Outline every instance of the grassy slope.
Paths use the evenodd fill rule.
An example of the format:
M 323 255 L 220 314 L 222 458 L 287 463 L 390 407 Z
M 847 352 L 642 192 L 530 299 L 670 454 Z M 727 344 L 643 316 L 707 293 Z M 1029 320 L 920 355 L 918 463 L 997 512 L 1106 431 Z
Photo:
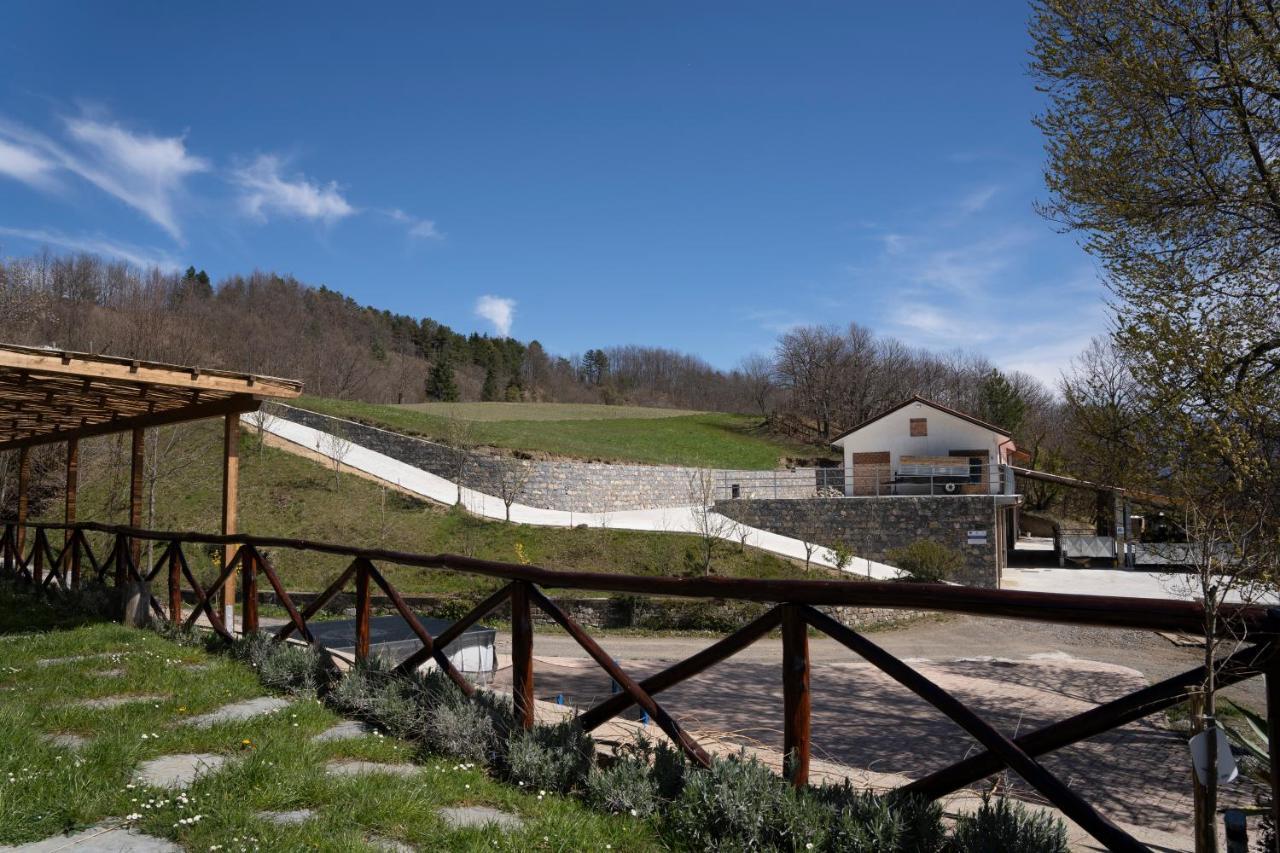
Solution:
M 174 645 L 151 633 L 103 624 L 59 632 L 0 637 L 6 664 L 0 675 L 0 844 L 31 841 L 136 812 L 143 816 L 135 825 L 149 834 L 169 838 L 192 850 L 300 850 L 346 851 L 385 849 L 368 844 L 373 837 L 392 838 L 424 850 L 605 850 L 658 850 L 651 825 L 639 820 L 595 814 L 571 799 L 525 793 L 491 779 L 480 769 L 462 770 L 450 759 L 423 756 L 423 772 L 406 779 L 378 776 L 331 778 L 322 771 L 326 761 L 349 759 L 394 763 L 410 760 L 412 744 L 374 735 L 314 745 L 309 739 L 336 723 L 338 718 L 313 700 L 302 699 L 278 714 L 201 729 L 179 725 L 181 718 L 264 693 L 253 672 L 229 659 Z M 181 808 L 173 792 L 126 786 L 138 763 L 163 755 L 208 752 L 232 759 L 222 771 L 198 779 L 187 792 L 191 804 Z M 522 816 L 527 826 L 509 835 L 490 830 L 450 830 L 437 814 L 438 808 L 467 804 L 489 805 Z M 30 617 L 29 626 L 50 622 L 28 596 L 0 582 L 0 624 L 15 624 L 17 612 Z M 75 708 L 73 701 L 124 692 L 161 695 L 168 698 L 110 709 Z M 312 808 L 317 816 L 297 826 L 278 826 L 255 816 L 258 811 Z M 51 745 L 46 736 L 74 732 L 91 740 L 78 752 Z M 104 653 L 118 655 L 40 667 L 35 660 Z M 100 670 L 125 668 L 124 677 L 103 677 Z M 196 672 L 178 663 L 203 663 L 210 668 Z M 186 826 L 177 821 L 198 814 L 202 819 Z M 150 799 L 161 804 L 144 809 Z
M 256 438 L 246 435 L 241 444 L 240 529 L 245 532 L 425 553 L 446 552 L 517 563 L 517 544 L 528 561 L 555 568 L 665 576 L 685 573 L 700 541 L 689 535 L 615 530 L 548 528 L 488 521 L 413 499 L 347 473 L 336 485 L 332 470 L 275 448 L 258 448 Z M 219 425 L 209 422 L 188 427 L 181 446 L 201 450 L 201 458 L 160 484 L 152 529 L 217 531 L 220 520 L 220 481 L 218 473 Z M 290 590 L 322 590 L 347 564 L 341 557 L 279 550 L 272 556 Z M 404 593 L 473 595 L 494 587 L 494 581 L 443 571 L 387 567 L 387 573 Z M 737 577 L 796 577 L 804 571 L 786 560 L 725 542 L 720 545 L 712 569 L 718 574 Z M 114 517 L 105 510 L 110 480 L 102 475 L 81 481 L 80 518 L 123 522 L 118 510 Z M 208 570 L 208 557 L 191 549 L 187 558 Z M 55 521 L 57 506 L 49 506 L 45 517 Z M 812 577 L 826 576 L 823 570 L 814 568 Z
M 452 403 L 430 402 L 398 405 L 393 407 L 440 417 L 454 417 L 475 421 L 493 422 L 502 421 L 550 421 L 640 419 L 662 419 L 708 413 L 700 411 L 664 408 L 594 404 L 530 403 L 486 402 Z
M 482 419 L 474 421 L 474 438 L 480 443 L 503 448 L 540 452 L 579 459 L 751 469 L 773 469 L 786 457 L 809 457 L 832 454 L 826 449 L 780 442 L 764 433 L 756 417 L 722 413 L 703 413 L 657 418 L 647 408 L 641 417 L 583 418 L 581 406 L 566 406 L 566 419 L 548 421 L 545 405 L 532 420 L 492 420 L 480 410 Z M 436 440 L 446 439 L 450 429 L 446 418 L 415 408 L 305 397 L 297 402 L 301 407 Z M 503 413 L 526 404 L 464 404 L 459 411 L 466 416 L 483 406 L 500 406 Z

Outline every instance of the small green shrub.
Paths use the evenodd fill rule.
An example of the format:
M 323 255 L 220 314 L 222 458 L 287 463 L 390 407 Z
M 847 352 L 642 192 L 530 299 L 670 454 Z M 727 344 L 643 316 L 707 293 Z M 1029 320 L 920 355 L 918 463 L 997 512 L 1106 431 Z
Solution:
M 267 687 L 296 694 L 314 694 L 320 692 L 328 680 L 329 664 L 327 656 L 311 646 L 279 642 L 263 659 L 259 667 L 259 676 Z
M 692 601 L 665 600 L 656 602 L 638 601 L 633 605 L 633 627 L 654 631 L 683 630 L 729 633 L 761 615 L 767 607 L 753 602 L 729 601 Z
M 648 764 L 640 758 L 621 758 L 608 768 L 592 767 L 586 779 L 586 796 L 589 803 L 597 810 L 613 814 L 628 814 L 646 819 L 658 810 L 660 803 L 657 784 Z
M 594 757 L 594 742 L 572 720 L 552 726 L 536 725 L 529 732 L 517 732 L 509 739 L 504 773 L 511 782 L 527 787 L 563 793 L 584 785 Z
M 835 567 L 841 571 L 845 571 L 852 562 L 856 555 L 850 547 L 844 543 L 836 543 L 831 550 Z
M 1023 804 L 1007 798 L 992 800 L 986 796 L 976 813 L 957 818 L 950 848 L 957 853 L 1068 853 L 1066 828 L 1062 821 L 1047 814 L 1029 811 Z
M 502 733 L 510 729 L 510 699 L 479 692 L 472 698 L 465 696 L 442 671 L 432 670 L 425 676 L 424 681 L 430 712 L 419 734 L 424 748 L 433 754 L 454 756 L 465 761 L 487 765 L 493 764 L 500 750 Z
M 937 853 L 944 848 L 945 836 L 941 807 L 934 803 L 914 798 L 893 799 L 853 788 L 847 781 L 839 785 L 825 786 L 813 789 L 811 795 L 829 809 L 831 822 L 828 830 L 827 843 L 830 849 L 860 853 Z
M 824 844 L 830 811 L 814 798 L 799 793 L 767 767 L 754 759 L 739 756 L 713 759 L 710 769 L 692 771 L 686 775 L 681 795 L 670 805 L 661 828 L 669 843 L 683 849 L 708 850 L 804 850 L 809 843 L 819 850 Z
M 909 580 L 919 582 L 943 582 L 964 566 L 964 557 L 960 552 L 932 540 L 918 540 L 909 545 L 888 551 L 886 555 L 891 564 L 910 574 Z

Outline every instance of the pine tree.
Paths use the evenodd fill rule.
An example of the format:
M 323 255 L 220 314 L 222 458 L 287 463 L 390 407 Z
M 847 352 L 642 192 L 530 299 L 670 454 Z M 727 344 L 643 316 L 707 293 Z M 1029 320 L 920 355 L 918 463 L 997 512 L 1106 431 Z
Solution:
M 1021 426 L 1026 412 L 1026 403 L 1017 390 L 999 370 L 993 369 L 983 378 L 979 391 L 981 417 L 990 423 L 1016 433 Z
M 425 391 L 429 400 L 441 402 L 455 402 L 459 400 L 460 396 L 455 380 L 453 367 L 447 358 L 442 358 L 433 364 L 429 373 Z
M 490 367 L 486 372 L 481 394 L 482 401 L 496 401 L 501 399 L 499 382 L 495 368 Z

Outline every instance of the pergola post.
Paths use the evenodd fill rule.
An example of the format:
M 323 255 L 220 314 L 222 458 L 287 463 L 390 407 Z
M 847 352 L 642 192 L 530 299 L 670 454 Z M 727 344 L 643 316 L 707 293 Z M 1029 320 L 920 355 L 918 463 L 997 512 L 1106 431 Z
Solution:
M 137 427 L 132 430 L 129 506 L 129 527 L 142 528 L 143 484 L 145 456 L 145 428 Z M 131 539 L 130 552 L 135 566 L 140 566 L 141 548 L 141 540 L 135 537 Z
M 69 525 L 77 522 L 78 460 L 79 439 L 73 438 L 67 441 L 64 522 Z M 73 530 L 67 529 L 64 533 L 64 548 L 62 560 L 64 574 L 70 572 L 70 584 L 73 589 L 79 587 L 80 571 L 79 546 L 74 539 Z
M 222 533 L 226 535 L 235 534 L 237 527 L 239 436 L 240 417 L 238 413 L 227 413 L 224 418 L 222 515 Z M 234 610 L 236 591 L 235 573 L 226 578 L 221 594 L 224 622 L 234 633 Z M 238 551 L 238 545 L 224 545 L 223 566 L 229 565 Z
M 24 559 L 24 549 L 26 534 L 25 524 L 27 520 L 29 505 L 29 493 L 31 461 L 29 448 L 24 447 L 19 450 L 16 542 L 18 563 Z

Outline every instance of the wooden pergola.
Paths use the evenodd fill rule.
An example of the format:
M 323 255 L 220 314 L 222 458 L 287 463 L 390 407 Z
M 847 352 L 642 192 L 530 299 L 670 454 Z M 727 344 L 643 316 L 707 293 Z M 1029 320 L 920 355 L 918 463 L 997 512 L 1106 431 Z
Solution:
M 151 427 L 215 418 L 224 420 L 222 512 L 222 533 L 236 533 L 240 415 L 257 410 L 266 399 L 299 397 L 303 384 L 292 380 L 53 349 L 0 344 L 0 451 L 15 450 L 19 452 L 17 525 L 18 547 L 22 548 L 29 504 L 30 450 L 38 445 L 66 444 L 65 523 L 75 523 L 80 439 L 128 432 L 132 435 L 129 507 L 129 527 L 141 527 L 145 430 Z M 235 580 L 231 577 L 223 591 L 223 608 L 233 605 Z M 232 560 L 236 546 L 228 546 L 223 560 Z

